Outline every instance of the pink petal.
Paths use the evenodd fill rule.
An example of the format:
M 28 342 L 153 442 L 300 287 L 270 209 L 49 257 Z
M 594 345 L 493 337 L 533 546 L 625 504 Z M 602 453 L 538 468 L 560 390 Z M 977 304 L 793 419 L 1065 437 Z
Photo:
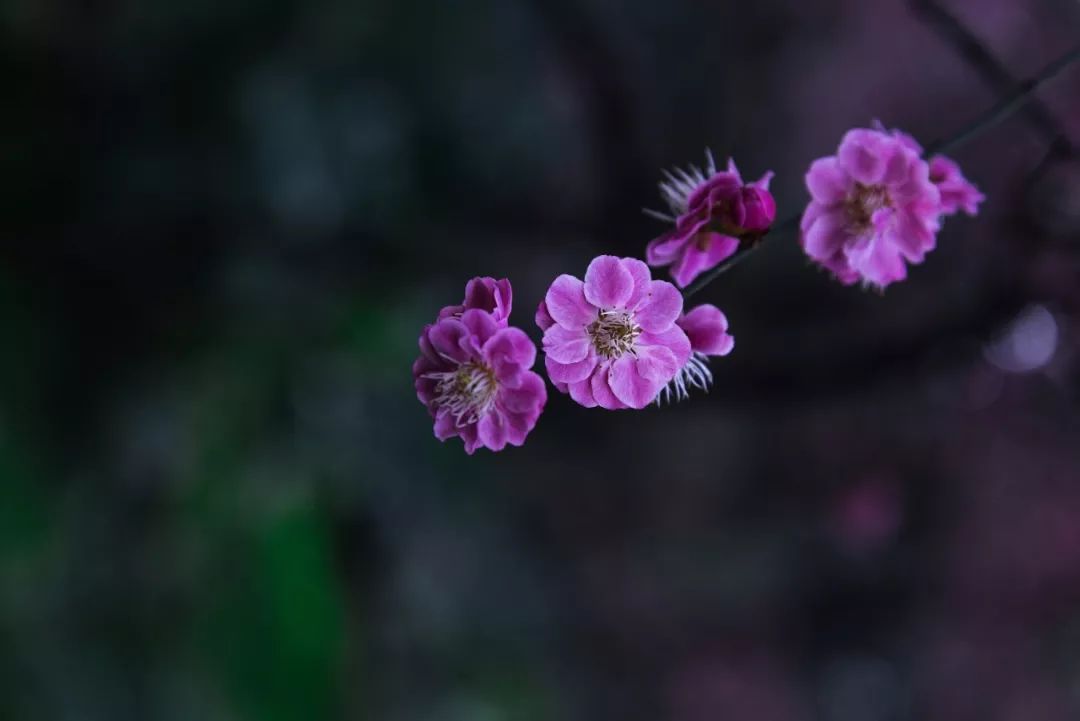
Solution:
M 636 309 L 641 302 L 647 297 L 651 280 L 651 273 L 649 268 L 645 263 L 638 259 L 630 257 L 621 259 L 622 264 L 630 273 L 634 281 L 634 289 L 625 307 L 630 310 Z
M 543 330 L 545 331 L 555 324 L 547 309 L 546 302 L 542 300 L 538 306 L 534 319 L 536 324 Z
M 649 242 L 646 249 L 646 258 L 649 264 L 656 267 L 670 264 L 676 260 L 689 239 L 687 235 L 681 232 L 671 231 Z
M 499 325 L 489 312 L 477 309 L 469 309 L 464 312 L 461 317 L 461 322 L 477 340 L 480 344 L 484 343 L 499 330 Z
M 609 309 L 625 307 L 634 290 L 634 278 L 630 271 L 624 267 L 620 259 L 614 256 L 604 255 L 596 258 L 590 263 L 585 274 L 584 287 L 584 294 L 587 301 L 596 307 Z
M 501 389 L 498 398 L 499 402 L 508 412 L 516 414 L 528 414 L 536 412 L 547 402 L 547 392 L 543 380 L 537 373 L 529 371 L 523 374 L 522 381 L 516 389 Z
M 831 257 L 841 250 L 850 236 L 847 227 L 847 219 L 843 210 L 838 209 L 822 213 L 803 235 L 803 247 L 807 255 L 816 260 L 823 261 Z
M 466 454 L 471 455 L 479 448 L 483 445 L 478 436 L 477 424 L 473 423 L 459 428 L 459 435 L 462 439 L 464 443 Z
M 874 185 L 879 183 L 885 169 L 886 155 L 892 155 L 883 148 L 882 139 L 888 137 L 877 131 L 862 129 L 855 129 L 847 132 L 842 140 L 837 157 L 841 169 L 855 180 L 865 185 Z
M 522 446 L 527 436 L 534 428 L 539 415 L 513 414 L 507 414 L 505 418 L 507 426 L 507 439 L 509 444 L 513 446 Z
M 635 321 L 643 330 L 651 332 L 660 332 L 669 329 L 682 312 L 683 302 L 682 294 L 671 284 L 665 281 L 650 281 L 648 289 L 648 293 L 634 314 Z
M 481 417 L 477 425 L 478 438 L 483 445 L 493 451 L 500 451 L 504 449 L 507 442 L 508 434 L 505 420 L 500 412 L 492 411 Z
M 661 345 L 639 348 L 636 360 L 636 368 L 639 375 L 657 386 L 657 390 L 672 380 L 679 371 L 682 365 L 676 358 L 675 354 L 668 347 Z
M 599 406 L 609 410 L 627 409 L 627 406 L 615 396 L 609 384 L 610 369 L 604 372 L 599 371 L 592 375 L 591 380 L 591 388 L 593 396 Z
M 685 252 L 672 271 L 672 275 L 679 287 L 686 287 L 700 274 L 714 267 L 734 254 L 738 250 L 739 240 L 733 237 L 709 231 L 704 250 L 700 247 L 700 241 L 695 241 L 687 245 Z
M 679 325 L 675 324 L 665 331 L 658 333 L 642 333 L 638 339 L 639 352 L 646 352 L 650 346 L 661 346 L 670 350 L 674 355 L 680 368 L 688 361 L 691 355 L 691 344 L 686 334 Z
M 563 364 L 575 363 L 582 360 L 587 356 L 592 345 L 589 335 L 582 329 L 576 329 L 572 330 L 559 325 L 554 325 L 545 332 L 542 343 L 546 355 L 553 360 Z
M 444 411 L 436 416 L 434 427 L 434 435 L 438 440 L 443 441 L 455 436 L 459 435 L 459 430 L 452 415 L 448 412 Z
M 448 357 L 458 362 L 466 362 L 472 357 L 462 346 L 462 342 L 470 336 L 469 331 L 460 320 L 453 318 L 447 318 L 439 321 L 429 329 L 427 336 L 433 349 L 441 357 Z
M 608 381 L 615 396 L 630 408 L 641 409 L 653 402 L 664 384 L 650 380 L 639 374 L 636 361 L 633 356 L 627 354 L 615 361 Z
M 835 155 L 815 160 L 811 165 L 805 177 L 805 181 L 810 194 L 814 201 L 827 205 L 838 203 L 844 200 L 852 184 L 850 178 L 841 169 Z
M 575 363 L 563 364 L 553 360 L 549 355 L 545 359 L 545 365 L 549 377 L 553 382 L 571 384 L 583 381 L 591 374 L 598 363 L 598 357 L 591 351 L 584 359 Z
M 584 327 L 597 319 L 597 309 L 586 300 L 584 292 L 584 282 L 572 276 L 564 274 L 558 277 L 552 284 L 545 297 L 545 302 L 547 310 L 556 323 L 572 329 Z
M 569 392 L 571 397 L 574 401 L 587 408 L 597 407 L 597 403 L 592 394 L 591 387 L 591 379 L 587 378 L 579 382 L 569 384 Z
M 482 349 L 483 357 L 490 363 L 513 362 L 525 369 L 531 368 L 535 361 L 536 353 L 536 348 L 532 340 L 521 329 L 514 327 L 499 329 L 484 345 Z
M 694 308 L 680 319 L 678 323 L 688 337 L 692 350 L 710 355 L 725 355 L 730 352 L 734 344 L 732 337 L 727 333 L 728 327 L 728 322 L 724 313 L 714 306 L 709 304 L 703 304 Z
M 863 248 L 856 250 L 849 250 L 848 255 L 853 267 L 858 271 L 863 280 L 882 289 L 893 282 L 904 280 L 906 276 L 906 267 L 897 248 L 879 235 Z
M 464 308 L 469 309 L 480 309 L 491 313 L 498 323 L 505 325 L 511 313 L 512 301 L 512 289 L 508 279 L 496 280 L 490 277 L 477 277 L 469 281 L 466 286 Z

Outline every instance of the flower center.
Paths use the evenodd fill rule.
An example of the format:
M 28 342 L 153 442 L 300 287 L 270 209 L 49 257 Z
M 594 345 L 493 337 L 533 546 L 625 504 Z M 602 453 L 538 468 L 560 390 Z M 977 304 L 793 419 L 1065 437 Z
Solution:
M 886 188 L 882 185 L 865 186 L 857 183 L 855 189 L 848 198 L 846 204 L 846 209 L 852 224 L 857 231 L 862 231 L 870 228 L 875 211 L 885 207 L 891 207 L 892 203 Z
M 437 380 L 435 402 L 439 407 L 447 409 L 455 418 L 459 425 L 475 423 L 490 410 L 495 401 L 498 387 L 494 371 L 489 367 L 479 362 L 471 361 L 459 365 L 457 369 L 452 371 L 430 373 L 425 376 Z
M 642 330 L 635 322 L 632 314 L 624 311 L 608 310 L 601 310 L 596 321 L 589 325 L 586 329 L 598 354 L 609 359 L 616 359 L 629 352 L 633 353 L 635 343 Z

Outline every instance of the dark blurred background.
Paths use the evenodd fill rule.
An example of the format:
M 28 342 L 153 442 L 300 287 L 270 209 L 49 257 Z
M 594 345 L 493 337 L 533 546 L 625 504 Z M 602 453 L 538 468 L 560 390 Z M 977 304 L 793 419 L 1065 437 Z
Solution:
M 807 266 L 792 236 L 780 237 L 699 296 L 727 311 L 738 346 L 714 365 L 716 388 L 674 407 L 615 413 L 584 409 L 554 392 L 526 447 L 466 457 L 458 440 L 439 445 L 409 375 L 419 329 L 476 274 L 513 279 L 516 323 L 538 338 L 532 314 L 550 280 L 603 252 L 637 256 L 662 228 L 638 209 L 658 206 L 658 168 L 700 161 L 704 146 L 736 158 L 748 178 L 773 168 L 781 217 L 801 209 L 808 162 L 833 151 L 845 129 L 879 118 L 928 142 L 954 131 L 1080 38 L 1080 5 L 1071 0 L 668 0 L 4 0 L 0 5 L 0 171 L 0 719 L 26 720 L 781 721 L 1055 721 L 1080 718 L 1080 158 L 1080 66 L 1061 74 L 1028 108 L 953 154 L 989 198 L 978 219 L 950 219 L 929 260 L 882 296 L 842 287 Z

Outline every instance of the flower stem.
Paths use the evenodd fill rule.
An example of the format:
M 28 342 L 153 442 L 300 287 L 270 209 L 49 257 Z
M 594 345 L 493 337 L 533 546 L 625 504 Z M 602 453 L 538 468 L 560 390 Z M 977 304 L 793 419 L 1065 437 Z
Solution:
M 1071 64 L 1080 59 L 1080 45 L 1049 64 L 1033 76 L 1021 82 L 1007 95 L 960 130 L 948 137 L 929 144 L 924 151 L 927 156 L 944 152 L 958 147 L 1005 120 L 1016 111 L 1030 101 L 1036 90 Z M 689 298 L 724 273 L 765 245 L 768 240 L 798 228 L 802 216 L 800 212 L 774 224 L 769 234 L 759 242 L 743 249 L 697 279 L 683 290 L 683 298 Z

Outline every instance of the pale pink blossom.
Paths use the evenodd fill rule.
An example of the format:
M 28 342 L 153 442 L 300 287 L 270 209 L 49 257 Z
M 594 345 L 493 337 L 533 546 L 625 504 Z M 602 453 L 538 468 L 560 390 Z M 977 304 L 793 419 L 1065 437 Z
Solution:
M 802 218 L 800 243 L 808 256 L 835 275 L 844 285 L 860 281 L 866 285 L 881 288 L 907 277 L 906 263 L 919 264 L 935 246 L 941 211 L 939 190 L 929 179 L 929 165 L 908 142 L 894 134 L 875 129 L 853 129 L 844 136 L 836 155 L 814 160 L 806 176 L 806 183 L 812 199 Z
M 419 340 L 421 354 L 413 365 L 414 383 L 418 398 L 426 405 L 434 421 L 434 435 L 441 441 L 457 436 L 462 439 L 467 453 L 472 454 L 479 446 L 500 452 L 506 445 L 521 446 L 535 425 L 546 402 L 546 389 L 541 377 L 530 369 L 535 361 L 536 347 L 524 332 L 515 327 L 502 327 L 493 314 L 479 309 L 467 309 L 459 317 L 449 316 L 425 327 Z
M 690 343 L 685 332 L 675 323 L 682 310 L 683 298 L 671 283 L 651 279 L 649 268 L 638 259 L 600 255 L 589 264 L 584 281 L 569 275 L 559 276 L 550 287 L 537 313 L 536 321 L 544 330 L 543 345 L 548 375 L 556 387 L 584 406 L 610 409 L 643 408 L 652 402 L 663 387 L 672 380 L 690 357 Z
M 706 152 L 707 162 L 704 171 L 692 165 L 689 171 L 676 170 L 675 174 L 665 173 L 667 179 L 660 184 L 661 194 L 671 214 L 650 213 L 675 224 L 673 229 L 649 243 L 646 258 L 651 266 L 673 265 L 672 276 L 679 287 L 686 287 L 700 274 L 714 267 L 735 253 L 743 239 L 753 243 L 767 233 L 775 218 L 776 211 L 775 202 L 768 189 L 772 171 L 755 182 L 744 184 L 734 162 L 729 159 L 727 171 L 718 172 L 711 153 Z

